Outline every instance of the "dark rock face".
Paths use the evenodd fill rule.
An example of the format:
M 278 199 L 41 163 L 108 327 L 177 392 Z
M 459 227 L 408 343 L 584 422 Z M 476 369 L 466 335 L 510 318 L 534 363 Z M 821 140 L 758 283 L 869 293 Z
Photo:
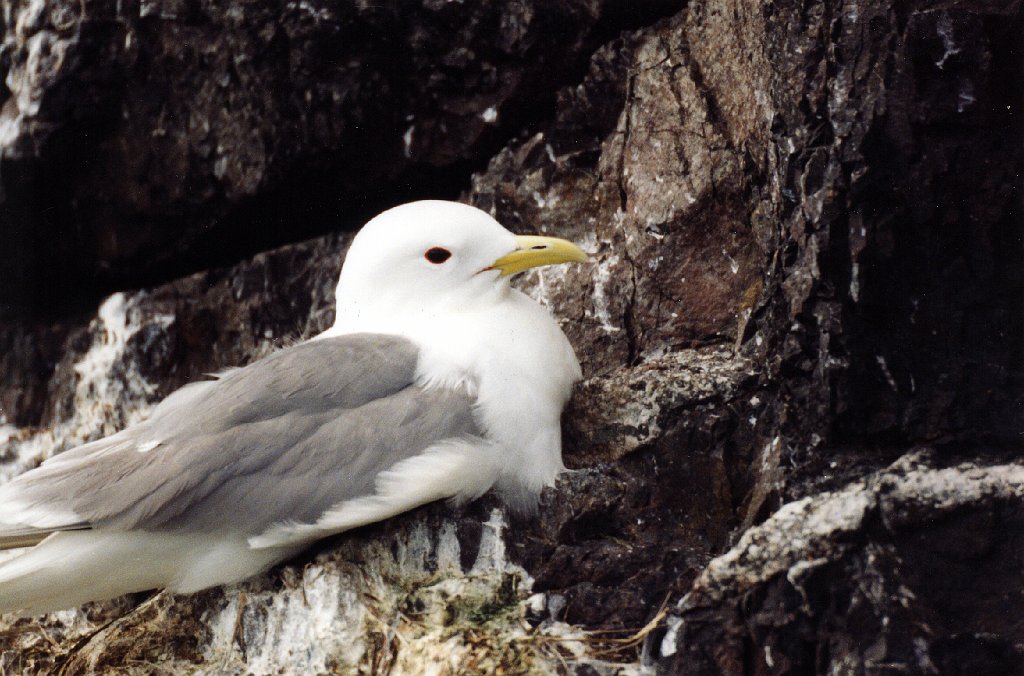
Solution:
M 911 673 L 1019 673 L 1024 666 L 1021 607 L 1024 576 L 1018 562 L 1024 550 L 1020 494 L 1024 472 L 1020 463 L 984 467 L 968 464 L 940 469 L 929 468 L 927 453 L 905 457 L 892 466 L 836 492 L 787 504 L 765 523 L 746 532 L 734 550 L 710 564 L 678 606 L 660 650 L 670 654 L 661 664 L 664 674 L 870 672 L 889 668 Z
M 83 5 L 46 1 L 5 3 L 4 66 L 7 86 L 2 90 L 4 218 L 8 232 L 0 316 L 20 316 L 82 309 L 107 289 L 143 284 L 342 227 L 355 228 L 382 207 L 417 196 L 456 195 L 472 166 L 479 166 L 510 134 L 544 114 L 558 88 L 584 66 L 595 42 L 631 23 L 642 23 L 668 10 L 670 2 L 652 2 L 630 12 L 599 0 L 468 4 L 431 1 L 398 4 L 305 2 L 244 3 L 225 6 L 201 2 L 90 2 Z
M 733 339 L 739 313 L 757 297 L 765 253 L 759 248 L 740 201 L 750 184 L 735 153 L 709 120 L 707 106 L 680 65 L 688 59 L 680 27 L 684 14 L 654 29 L 626 36 L 599 51 L 583 84 L 562 94 L 560 111 L 550 128 L 494 157 L 486 173 L 474 179 L 473 201 L 491 209 L 509 226 L 557 230 L 590 243 L 599 261 L 597 270 L 572 270 L 552 301 L 556 309 L 584 307 L 584 321 L 567 326 L 580 343 L 599 339 L 598 349 L 583 351 L 591 371 L 635 363 L 665 350 Z M 617 120 L 594 111 L 592 101 L 610 98 L 626 105 Z M 589 126 L 581 129 L 580 116 L 587 116 Z
M 127 323 L 141 329 L 125 348 L 132 360 L 121 367 L 154 384 L 145 401 L 153 404 L 186 383 L 223 368 L 247 363 L 271 350 L 312 335 L 328 327 L 333 320 L 333 294 L 349 238 L 337 235 L 255 256 L 242 268 L 210 270 L 120 301 Z M 0 404 L 9 423 L 50 426 L 74 416 L 77 362 L 90 347 L 89 333 L 84 326 L 11 322 L 2 325 L 5 331 L 0 337 L 10 349 L 4 358 L 6 379 L 0 391 Z M 116 404 L 129 407 L 127 398 Z
M 126 599 L 41 623 L 45 643 L 20 620 L 0 631 L 3 667 L 86 672 L 139 660 L 166 669 L 414 672 L 444 659 L 466 672 L 579 670 L 615 674 L 614 662 L 642 663 L 668 673 L 1016 673 L 1024 669 L 1021 585 L 1024 409 L 1024 190 L 1024 68 L 1018 44 L 1024 21 L 1021 3 L 764 3 L 738 0 L 676 6 L 666 2 L 411 3 L 406 7 L 296 3 L 215 7 L 200 3 L 8 3 L 1 64 L 7 75 L 0 121 L 0 213 L 11 239 L 3 256 L 0 404 L 6 423 L 5 475 L 60 450 L 123 427 L 181 384 L 325 329 L 347 237 L 335 234 L 269 251 L 230 267 L 210 267 L 280 243 L 357 225 L 379 208 L 414 197 L 462 195 L 517 232 L 547 232 L 578 241 L 592 256 L 591 264 L 530 272 L 520 286 L 552 308 L 580 356 L 586 376 L 564 416 L 566 475 L 543 498 L 539 515 L 506 522 L 493 498 L 459 510 L 439 504 L 327 543 L 301 561 L 241 586 L 183 598 Z M 124 285 L 147 287 L 110 296 L 92 316 L 91 298 Z M 158 286 L 184 269 L 203 270 Z
M 1013 371 L 1020 366 L 1019 344 L 1021 283 L 1020 268 L 1011 261 L 1020 256 L 1019 151 L 1005 140 L 1022 137 L 1017 108 L 1020 61 L 1012 56 L 1014 21 L 1019 28 L 1019 4 L 981 10 L 965 3 L 934 12 L 922 4 L 899 13 L 887 4 L 845 5 L 826 6 L 820 20 L 810 25 L 795 5 L 756 22 L 780 79 L 773 88 L 772 155 L 782 181 L 780 193 L 794 195 L 796 204 L 787 210 L 779 199 L 775 213 L 799 261 L 814 256 L 814 267 L 798 262 L 777 279 L 796 332 L 813 336 L 801 341 L 804 352 L 815 344 L 813 361 L 825 369 L 816 379 L 835 394 L 829 415 L 839 438 L 896 441 L 983 437 L 996 443 L 1017 437 L 1022 421 L 1006 415 Z M 814 46 L 824 30 L 834 37 L 824 52 Z M 978 379 L 990 383 L 983 390 L 972 391 Z

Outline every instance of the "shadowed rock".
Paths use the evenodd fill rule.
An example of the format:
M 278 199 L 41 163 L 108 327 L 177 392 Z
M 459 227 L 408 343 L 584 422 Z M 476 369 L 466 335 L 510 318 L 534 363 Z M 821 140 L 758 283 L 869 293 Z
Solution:
M 737 0 L 632 8 L 618 3 L 424 3 L 403 16 L 379 7 L 328 8 L 309 3 L 222 11 L 200 5 L 124 5 L 122 18 L 104 4 L 14 3 L 7 33 L 2 217 L 16 226 L 0 268 L 15 273 L 5 303 L 32 301 L 39 279 L 62 295 L 77 278 L 94 295 L 128 281 L 141 286 L 76 313 L 49 307 L 56 319 L 10 320 L 0 328 L 0 405 L 6 418 L 5 475 L 135 420 L 156 400 L 202 373 L 247 361 L 326 326 L 346 238 L 335 234 L 244 259 L 260 248 L 358 224 L 377 207 L 420 195 L 463 195 L 517 232 L 544 232 L 576 240 L 593 256 L 590 265 L 526 274 L 519 285 L 552 307 L 581 357 L 586 376 L 564 418 L 567 475 L 544 496 L 538 517 L 508 521 L 488 499 L 461 510 L 438 504 L 327 543 L 304 559 L 240 586 L 182 598 L 130 599 L 4 626 L 0 658 L 8 670 L 77 672 L 140 663 L 156 669 L 417 671 L 445 659 L 461 671 L 615 672 L 615 664 L 646 664 L 671 673 L 806 673 L 895 668 L 912 673 L 1013 673 L 1021 669 L 1021 483 L 1024 317 L 1021 86 L 1022 3 L 765 3 Z M 74 224 L 77 240 L 50 235 Z M 184 270 L 205 270 L 159 285 Z

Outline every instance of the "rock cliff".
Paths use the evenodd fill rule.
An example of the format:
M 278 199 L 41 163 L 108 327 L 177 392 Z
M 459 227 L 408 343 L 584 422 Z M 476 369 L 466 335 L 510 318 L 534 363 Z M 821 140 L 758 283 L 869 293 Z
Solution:
M 23 673 L 693 673 L 1016 673 L 1024 671 L 1024 445 L 1024 121 L 1022 3 L 698 0 L 688 2 L 592 0 L 394 3 L 10 0 L 3 2 L 0 104 L 0 436 L 4 478 L 140 418 L 161 398 L 204 373 L 250 361 L 330 325 L 334 285 L 351 232 L 380 208 L 418 197 L 459 197 L 489 211 L 512 230 L 567 236 L 592 254 L 587 265 L 525 274 L 518 284 L 553 310 L 580 356 L 586 375 L 563 419 L 569 472 L 545 495 L 537 518 L 512 518 L 490 497 L 461 509 L 438 504 L 325 542 L 300 559 L 244 584 L 185 597 L 143 594 L 44 617 L 0 622 L 0 669 Z

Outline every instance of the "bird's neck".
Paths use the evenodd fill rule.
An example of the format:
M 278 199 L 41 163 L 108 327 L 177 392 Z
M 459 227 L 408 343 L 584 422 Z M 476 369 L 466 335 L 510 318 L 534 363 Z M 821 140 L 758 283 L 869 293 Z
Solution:
M 523 294 L 506 286 L 492 299 L 435 312 L 414 310 L 377 317 L 372 310 L 361 310 L 351 316 L 342 316 L 324 336 L 358 332 L 378 332 L 404 336 L 417 345 L 420 351 L 417 373 L 418 382 L 425 387 L 465 386 L 477 396 L 476 416 L 486 435 L 502 447 L 504 467 L 499 487 L 514 504 L 520 492 L 526 500 L 552 481 L 564 467 L 561 456 L 560 414 L 581 372 L 573 350 L 550 312 Z
M 501 445 L 503 467 L 498 487 L 512 504 L 526 505 L 562 471 L 560 414 L 571 393 L 572 386 L 580 377 L 580 367 L 570 344 L 547 309 L 515 290 L 511 290 L 501 301 L 454 314 L 449 324 L 419 327 L 418 332 L 409 336 L 422 349 L 417 374 L 426 386 L 467 384 L 477 397 L 476 417 L 486 436 Z

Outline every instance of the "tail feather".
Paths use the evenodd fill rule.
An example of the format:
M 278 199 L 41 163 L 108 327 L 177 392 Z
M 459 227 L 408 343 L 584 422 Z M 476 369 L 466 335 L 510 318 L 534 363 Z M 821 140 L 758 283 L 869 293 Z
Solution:
M 65 531 L 87 530 L 91 527 L 83 523 L 83 525 L 57 529 L 41 529 L 29 527 L 19 529 L 6 527 L 0 528 L 0 551 L 21 548 L 32 547 L 40 543 L 54 533 Z
M 27 552 L 0 565 L 0 611 L 31 615 L 78 606 L 91 600 L 99 600 L 162 586 L 167 577 L 167 561 L 153 556 L 140 560 L 133 545 L 134 534 L 98 534 L 92 531 L 57 532 Z
M 5 550 L 23 548 L 35 546 L 44 540 L 51 533 L 47 532 L 36 532 L 8 535 L 0 536 L 0 551 Z
M 54 533 L 33 548 L 0 564 L 0 612 L 33 615 L 79 606 L 87 602 L 112 598 L 134 592 L 162 588 L 177 592 L 188 592 L 240 580 L 260 572 L 282 559 L 296 552 L 297 548 L 251 550 L 242 536 L 226 536 L 222 534 L 154 533 L 142 531 L 118 532 L 84 530 Z

